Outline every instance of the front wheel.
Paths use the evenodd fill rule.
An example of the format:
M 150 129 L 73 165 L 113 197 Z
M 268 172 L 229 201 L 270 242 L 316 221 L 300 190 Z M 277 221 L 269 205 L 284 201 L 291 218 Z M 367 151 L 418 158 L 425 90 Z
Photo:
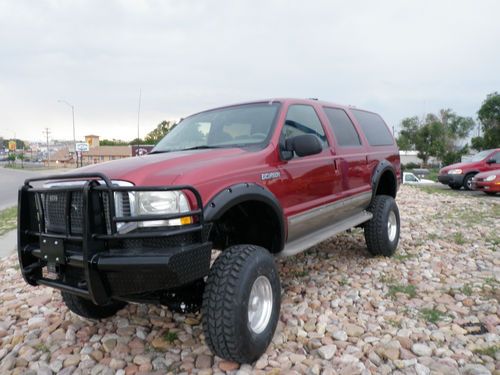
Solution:
M 251 363 L 256 360 L 264 353 L 272 339 L 277 325 L 280 309 L 281 291 L 278 271 L 273 256 L 264 248 L 252 245 L 236 245 L 224 250 L 215 261 L 210 271 L 204 292 L 202 309 L 203 317 L 203 326 L 206 343 L 215 354 L 222 358 L 240 363 Z
M 94 319 L 101 319 L 110 317 L 116 314 L 116 312 L 126 306 L 126 302 L 117 301 L 113 301 L 109 304 L 104 306 L 96 305 L 91 301 L 82 297 L 67 292 L 61 291 L 62 298 L 69 310 L 76 314 L 85 318 Z
M 376 195 L 373 199 L 368 209 L 373 215 L 372 219 L 365 224 L 364 229 L 364 233 L 368 251 L 373 255 L 392 256 L 395 252 L 398 244 L 400 232 L 400 220 L 399 211 L 395 200 L 391 196 L 383 195 Z
M 469 174 L 468 174 L 464 177 L 463 186 L 465 190 L 472 190 L 472 180 L 475 174 L 471 173 Z

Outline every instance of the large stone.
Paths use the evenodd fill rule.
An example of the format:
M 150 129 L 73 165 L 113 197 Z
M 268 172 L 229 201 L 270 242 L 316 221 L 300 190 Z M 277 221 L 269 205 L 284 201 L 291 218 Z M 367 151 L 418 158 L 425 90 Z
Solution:
M 358 337 L 360 336 L 364 333 L 364 329 L 361 327 L 357 325 L 348 323 L 344 327 L 346 332 L 348 336 L 354 337 Z
M 327 345 L 323 346 L 318 349 L 318 353 L 321 358 L 326 360 L 330 360 L 335 354 L 337 350 L 337 346 L 332 344 L 333 345 Z
M 420 343 L 416 343 L 412 345 L 411 350 L 412 352 L 418 356 L 426 357 L 430 357 L 432 354 L 432 349 L 428 346 L 424 344 Z

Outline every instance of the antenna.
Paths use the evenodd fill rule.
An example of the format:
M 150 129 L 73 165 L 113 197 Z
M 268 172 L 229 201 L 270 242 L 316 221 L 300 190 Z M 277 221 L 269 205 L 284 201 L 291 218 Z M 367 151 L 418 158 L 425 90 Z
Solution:
M 142 92 L 142 88 L 140 88 L 138 105 L 137 124 L 137 146 L 139 150 L 140 142 L 140 114 L 141 106 Z M 136 152 L 137 154 L 137 149 Z

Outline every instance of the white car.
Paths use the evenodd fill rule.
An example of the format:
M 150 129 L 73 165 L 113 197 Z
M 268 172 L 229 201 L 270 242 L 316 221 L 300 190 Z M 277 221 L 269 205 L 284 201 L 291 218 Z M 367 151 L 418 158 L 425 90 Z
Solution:
M 417 176 L 412 173 L 408 172 L 403 172 L 403 184 L 431 184 L 435 183 L 435 182 L 431 180 L 418 178 Z

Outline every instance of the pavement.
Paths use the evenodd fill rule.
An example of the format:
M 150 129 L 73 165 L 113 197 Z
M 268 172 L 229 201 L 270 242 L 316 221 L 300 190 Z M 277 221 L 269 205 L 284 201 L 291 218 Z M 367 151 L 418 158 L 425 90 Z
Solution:
M 0 260 L 5 257 L 12 254 L 16 249 L 17 243 L 17 230 L 13 230 L 9 232 L 8 232 L 0 237 Z

